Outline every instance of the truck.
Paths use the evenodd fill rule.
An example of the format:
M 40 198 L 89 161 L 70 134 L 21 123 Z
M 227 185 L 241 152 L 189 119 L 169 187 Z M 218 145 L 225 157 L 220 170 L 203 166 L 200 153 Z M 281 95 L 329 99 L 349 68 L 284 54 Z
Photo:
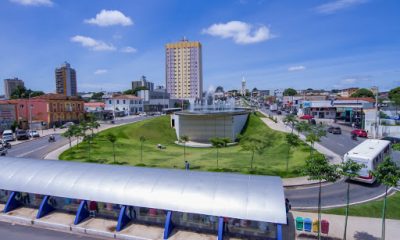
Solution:
M 278 109 L 278 107 L 276 103 L 272 104 L 271 104 L 269 108 L 271 112 L 272 111 L 277 111 Z

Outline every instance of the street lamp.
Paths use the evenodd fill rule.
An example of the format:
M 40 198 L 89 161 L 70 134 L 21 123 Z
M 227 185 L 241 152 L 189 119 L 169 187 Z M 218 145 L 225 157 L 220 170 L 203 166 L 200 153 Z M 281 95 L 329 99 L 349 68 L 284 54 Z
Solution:
M 28 100 L 29 110 L 29 116 L 28 129 L 31 130 L 32 118 L 32 108 L 31 101 L 31 97 L 32 91 L 31 93 L 30 91 Z

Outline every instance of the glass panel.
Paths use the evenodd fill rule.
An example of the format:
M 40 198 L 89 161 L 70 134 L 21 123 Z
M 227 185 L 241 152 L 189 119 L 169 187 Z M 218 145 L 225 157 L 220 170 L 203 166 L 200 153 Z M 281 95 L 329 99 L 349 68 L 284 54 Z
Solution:
M 172 220 L 175 225 L 180 228 L 187 229 L 194 231 L 205 232 L 216 233 L 218 229 L 218 217 L 198 214 L 185 213 L 179 212 L 173 212 L 172 216 Z
M 0 190 L 0 203 L 6 204 L 5 203 L 7 202 L 9 195 L 11 192 L 9 191 L 4 190 Z
M 135 207 L 135 213 L 138 221 L 145 222 L 145 223 L 159 225 L 164 226 L 165 222 L 166 216 L 167 211 L 163 210 L 146 208 L 140 207 Z
M 228 219 L 226 217 L 224 221 L 228 223 L 225 229 L 225 233 L 227 231 L 230 235 L 235 236 L 242 236 L 249 237 L 252 239 L 258 239 L 256 238 L 265 239 L 276 239 L 276 224 L 270 223 L 253 221 L 236 219 Z

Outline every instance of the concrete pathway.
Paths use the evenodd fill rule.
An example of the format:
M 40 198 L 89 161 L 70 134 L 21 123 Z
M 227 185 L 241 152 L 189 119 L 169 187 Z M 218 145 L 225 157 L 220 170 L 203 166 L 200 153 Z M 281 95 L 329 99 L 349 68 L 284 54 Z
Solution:
M 355 217 L 350 216 L 348 220 L 347 235 L 347 240 L 379 240 L 381 235 L 381 219 L 377 218 Z M 313 219 L 317 219 L 318 217 L 316 213 L 300 212 L 293 211 L 291 215 L 289 225 L 286 232 L 287 234 L 286 239 L 315 239 L 316 233 L 310 233 L 302 231 L 295 231 L 294 219 L 297 217 L 305 217 Z M 326 239 L 342 239 L 344 232 L 344 223 L 345 217 L 338 215 L 322 214 L 322 219 L 329 221 L 329 231 L 328 235 L 322 235 L 330 238 L 324 238 Z M 395 240 L 399 239 L 400 229 L 400 221 L 398 220 L 386 219 L 386 240 Z

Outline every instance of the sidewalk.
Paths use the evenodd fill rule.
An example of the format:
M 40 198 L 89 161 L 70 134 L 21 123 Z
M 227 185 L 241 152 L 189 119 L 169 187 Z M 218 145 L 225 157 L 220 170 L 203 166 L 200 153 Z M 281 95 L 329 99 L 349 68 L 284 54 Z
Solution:
M 376 240 L 380 239 L 381 233 L 381 219 L 377 218 L 355 217 L 350 216 L 348 220 L 347 233 L 347 240 Z M 294 219 L 299 216 L 305 218 L 316 219 L 318 218 L 317 213 L 302 212 L 292 211 L 289 218 L 290 223 L 288 227 L 286 227 L 288 235 L 287 234 L 286 239 L 314 239 L 317 234 L 315 233 L 310 233 L 302 231 L 296 231 L 295 228 Z M 342 239 L 344 232 L 344 224 L 345 216 L 325 214 L 322 214 L 322 219 L 329 221 L 329 234 L 324 236 L 331 237 L 329 239 Z M 400 220 L 386 219 L 386 240 L 394 240 L 399 239 Z
M 51 229 L 58 231 L 69 232 L 80 234 L 84 234 L 109 239 L 143 240 L 158 239 L 163 239 L 164 228 L 162 226 L 148 225 L 132 222 L 120 232 L 116 232 L 117 220 L 115 219 L 95 218 L 89 218 L 77 225 L 74 224 L 75 215 L 55 211 L 45 216 L 40 219 L 36 219 L 37 209 L 22 207 L 5 214 L 1 212 L 0 215 L 0 221 L 30 226 L 36 226 L 44 228 Z M 189 239 L 196 240 L 209 240 L 216 239 L 216 235 L 211 234 L 199 233 L 178 229 L 174 229 L 169 239 L 178 240 L 185 240 Z M 4 205 L 0 203 L 0 210 L 3 210 Z M 79 237 L 77 234 L 77 240 Z
M 319 152 L 325 155 L 332 164 L 338 164 L 342 162 L 342 157 L 337 154 L 333 152 L 327 148 L 318 143 L 314 143 L 314 148 Z M 266 116 L 265 118 L 261 118 L 264 123 L 269 127 L 274 130 L 283 132 L 287 133 L 291 133 L 291 128 L 283 123 L 281 118 L 278 118 L 278 122 L 276 123 L 271 120 L 262 112 L 260 111 L 264 116 Z M 306 138 L 303 134 L 299 133 L 298 133 L 300 137 L 304 142 Z M 295 129 L 293 133 L 296 133 Z

